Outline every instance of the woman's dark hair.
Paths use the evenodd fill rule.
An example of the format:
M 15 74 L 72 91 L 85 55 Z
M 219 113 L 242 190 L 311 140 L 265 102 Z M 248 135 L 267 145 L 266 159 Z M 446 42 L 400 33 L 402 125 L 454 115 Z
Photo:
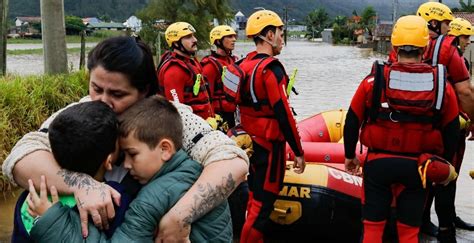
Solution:
M 144 42 L 137 38 L 121 36 L 119 37 L 112 37 L 101 42 L 90 51 L 88 55 L 88 61 L 87 66 L 90 71 L 99 66 L 101 66 L 108 71 L 115 72 L 119 72 L 127 76 L 132 86 L 138 89 L 138 91 L 143 92 L 148 89 L 147 96 L 150 96 L 156 94 L 158 90 L 157 79 L 153 57 L 150 49 Z

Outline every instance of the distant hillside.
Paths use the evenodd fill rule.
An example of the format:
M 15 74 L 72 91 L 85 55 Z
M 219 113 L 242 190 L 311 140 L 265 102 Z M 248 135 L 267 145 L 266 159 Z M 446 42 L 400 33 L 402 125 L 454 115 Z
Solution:
M 392 0 L 229 0 L 235 11 L 240 10 L 247 16 L 254 12 L 254 7 L 262 7 L 276 11 L 283 16 L 285 7 L 288 6 L 288 14 L 290 19 L 303 20 L 309 12 L 319 7 L 324 7 L 331 17 L 338 15 L 351 15 L 354 9 L 360 14 L 366 6 L 371 5 L 375 8 L 381 19 L 391 19 L 392 13 Z M 84 17 L 96 16 L 100 17 L 105 15 L 116 21 L 123 21 L 138 10 L 146 6 L 148 0 L 64 0 L 66 14 Z M 10 10 L 10 19 L 19 16 L 38 16 L 40 13 L 40 0 L 9 0 Z M 419 5 L 426 1 L 422 0 L 399 0 L 400 5 L 399 10 L 399 14 L 414 13 Z M 443 2 L 451 7 L 459 7 L 459 0 L 444 0 Z
M 233 0 L 231 2 L 234 9 L 242 11 L 246 16 L 255 11 L 254 7 L 261 7 L 273 10 L 283 16 L 285 7 L 288 6 L 288 11 L 289 19 L 303 20 L 307 16 L 310 11 L 320 7 L 325 8 L 326 12 L 332 17 L 339 15 L 350 16 L 355 9 L 359 15 L 361 11 L 369 5 L 373 6 L 381 19 L 387 20 L 391 19 L 393 10 L 392 5 L 393 0 L 278 0 Z M 414 13 L 422 2 L 427 2 L 424 0 L 399 0 L 399 14 L 403 14 Z M 442 2 L 452 7 L 459 7 L 459 0 L 445 0 Z
M 123 21 L 140 9 L 146 6 L 148 0 L 64 0 L 65 11 L 67 15 L 73 15 L 83 17 L 96 17 L 107 16 L 113 20 L 118 21 Z M 9 14 L 10 18 L 14 18 L 17 16 L 40 16 L 40 0 L 9 0 Z

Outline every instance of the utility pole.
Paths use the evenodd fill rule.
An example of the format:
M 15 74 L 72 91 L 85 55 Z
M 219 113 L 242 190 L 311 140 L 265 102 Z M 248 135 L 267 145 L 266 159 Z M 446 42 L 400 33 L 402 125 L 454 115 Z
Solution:
M 8 8 L 8 0 L 0 0 L 0 31 L 0 76 L 2 76 L 6 74 L 6 54 L 7 50 L 6 49 L 7 43 L 8 21 L 7 22 Z
M 393 23 L 395 23 L 398 18 L 398 0 L 393 0 Z
M 40 4 L 41 8 L 41 17 L 42 35 L 44 59 L 44 70 L 46 74 L 67 73 L 67 50 L 65 36 L 64 0 L 41 0 Z
M 287 45 L 287 41 L 288 27 L 288 6 L 285 6 L 285 21 L 284 36 L 284 40 L 285 46 Z

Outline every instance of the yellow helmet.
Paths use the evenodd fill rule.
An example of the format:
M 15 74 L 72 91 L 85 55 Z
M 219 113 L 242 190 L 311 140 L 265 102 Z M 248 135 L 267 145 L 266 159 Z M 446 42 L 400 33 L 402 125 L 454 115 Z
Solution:
M 171 47 L 173 42 L 179 41 L 182 37 L 192 34 L 196 32 L 193 26 L 190 24 L 186 22 L 176 22 L 172 24 L 166 29 L 165 34 L 166 41 L 169 47 Z
M 246 27 L 246 34 L 249 38 L 250 37 L 254 36 L 260 33 L 264 28 L 268 26 L 272 26 L 279 27 L 284 25 L 281 19 L 275 12 L 268 10 L 259 10 L 251 15 L 248 19 Z
M 452 21 L 453 19 L 453 15 L 451 10 L 447 5 L 437 2 L 426 2 L 419 6 L 417 13 L 418 16 L 420 16 L 426 20 L 427 22 L 431 20 L 443 21 L 446 20 Z
M 408 15 L 398 19 L 393 28 L 391 39 L 392 46 L 404 46 L 427 47 L 429 40 L 429 31 L 427 26 L 427 22 L 422 18 L 418 16 L 412 15 Z
M 225 25 L 220 25 L 213 28 L 210 33 L 210 43 L 213 44 L 214 44 L 216 40 L 219 40 L 226 36 L 232 35 L 236 35 L 236 33 L 232 27 Z
M 472 24 L 467 20 L 462 18 L 455 18 L 454 20 L 450 22 L 450 31 L 447 33 L 450 35 L 457 36 L 464 35 L 471 36 L 469 35 L 474 35 L 474 32 Z

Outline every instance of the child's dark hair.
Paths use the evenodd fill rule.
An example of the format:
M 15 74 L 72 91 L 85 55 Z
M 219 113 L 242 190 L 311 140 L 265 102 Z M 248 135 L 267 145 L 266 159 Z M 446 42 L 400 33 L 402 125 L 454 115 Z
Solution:
M 107 105 L 100 101 L 92 101 L 78 104 L 67 108 L 58 115 L 49 126 L 48 134 L 53 156 L 62 168 L 72 171 L 85 173 L 91 176 L 95 176 L 100 167 L 106 159 L 108 155 L 115 151 L 118 133 L 118 120 L 113 110 Z
M 131 132 L 136 139 L 147 144 L 150 149 L 154 149 L 162 139 L 167 138 L 171 140 L 174 143 L 176 150 L 182 148 L 183 127 L 180 115 L 175 106 L 165 98 L 159 95 L 155 95 L 140 101 L 134 104 L 119 116 L 120 127 L 119 132 L 120 137 L 127 137 Z
M 133 37 L 119 36 L 121 37 L 112 37 L 101 42 L 89 52 L 87 66 L 90 71 L 99 66 L 100 66 L 109 71 L 122 73 L 128 77 L 131 85 L 141 92 L 145 92 L 148 88 L 147 96 L 153 95 L 157 93 L 158 89 L 156 72 L 152 53 L 149 47 L 144 42 L 137 38 Z

